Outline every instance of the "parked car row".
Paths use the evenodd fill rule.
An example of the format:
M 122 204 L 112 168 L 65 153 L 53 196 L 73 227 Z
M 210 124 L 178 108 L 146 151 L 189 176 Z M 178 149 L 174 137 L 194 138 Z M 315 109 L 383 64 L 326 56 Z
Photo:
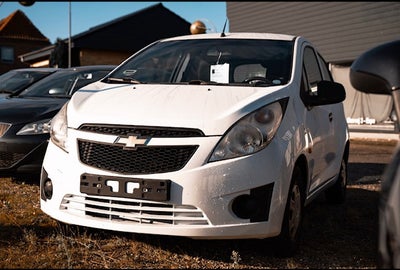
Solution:
M 40 175 L 42 163 L 49 138 L 50 125 L 50 121 L 59 110 L 71 97 L 79 88 L 105 77 L 115 66 L 88 66 L 76 67 L 68 69 L 24 69 L 11 71 L 5 74 L 4 80 L 0 81 L 0 85 L 4 85 L 9 91 L 10 95 L 6 97 L 0 98 L 0 176 L 9 176 L 26 180 L 38 181 Z M 28 86 L 22 89 L 23 85 L 29 80 L 25 78 L 36 78 L 37 82 L 26 84 Z M 14 76 L 8 76 L 11 74 L 18 74 Z

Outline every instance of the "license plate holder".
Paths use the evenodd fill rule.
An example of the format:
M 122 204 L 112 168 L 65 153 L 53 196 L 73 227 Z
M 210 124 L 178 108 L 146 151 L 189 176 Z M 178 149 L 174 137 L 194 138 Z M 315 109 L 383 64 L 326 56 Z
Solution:
M 86 174 L 82 174 L 80 181 L 80 192 L 90 195 L 108 196 L 128 198 L 158 201 L 168 201 L 170 198 L 170 188 L 171 182 L 170 180 L 148 179 L 136 178 L 120 177 Z

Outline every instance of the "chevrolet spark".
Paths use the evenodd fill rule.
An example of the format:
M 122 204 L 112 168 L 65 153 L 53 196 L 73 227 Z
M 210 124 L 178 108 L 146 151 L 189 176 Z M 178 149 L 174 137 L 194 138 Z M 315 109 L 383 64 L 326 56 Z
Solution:
M 105 78 L 79 90 L 51 121 L 51 137 L 45 156 L 41 174 L 40 193 L 41 209 L 60 223 L 126 232 L 178 236 L 200 239 L 272 238 L 281 255 L 292 255 L 296 250 L 305 206 L 321 193 L 331 202 L 342 203 L 345 198 L 349 149 L 349 135 L 342 102 L 345 98 L 345 91 L 342 85 L 334 82 L 325 61 L 312 44 L 300 36 L 260 33 L 212 33 L 169 38 L 152 43 L 127 59 Z

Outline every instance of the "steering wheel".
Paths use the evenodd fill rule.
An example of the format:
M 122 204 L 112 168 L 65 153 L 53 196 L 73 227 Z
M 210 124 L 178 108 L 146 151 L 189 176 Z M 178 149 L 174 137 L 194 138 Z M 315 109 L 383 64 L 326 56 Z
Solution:
M 267 79 L 265 77 L 259 76 L 254 76 L 252 77 L 247 78 L 241 82 L 245 83 L 254 84 L 256 85 L 257 84 L 271 84 L 271 82 Z

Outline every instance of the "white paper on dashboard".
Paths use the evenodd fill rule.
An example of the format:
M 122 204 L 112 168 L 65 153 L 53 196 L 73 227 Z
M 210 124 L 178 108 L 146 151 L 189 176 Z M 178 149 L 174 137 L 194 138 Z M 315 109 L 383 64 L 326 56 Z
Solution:
M 210 72 L 210 81 L 213 81 L 219 83 L 229 83 L 229 65 L 230 64 L 226 63 L 225 64 L 211 65 Z

